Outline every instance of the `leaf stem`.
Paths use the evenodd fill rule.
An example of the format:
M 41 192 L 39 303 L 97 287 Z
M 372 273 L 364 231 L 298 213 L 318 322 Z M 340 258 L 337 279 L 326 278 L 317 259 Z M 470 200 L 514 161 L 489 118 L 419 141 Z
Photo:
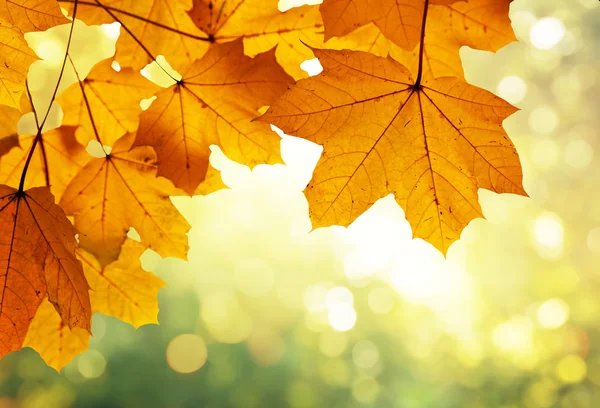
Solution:
M 69 57 L 69 61 L 70 61 L 76 75 L 80 88 L 86 107 L 93 131 L 96 139 L 99 143 L 104 153 L 108 156 L 107 152 L 105 151 L 104 146 L 100 138 L 97 128 L 87 96 L 84 85 L 80 78 L 77 70 L 70 56 Z
M 18 192 L 22 193 L 24 190 L 24 186 L 27 173 L 32 157 L 38 143 L 42 138 L 42 130 L 48 118 L 52 106 L 56 98 L 64 72 L 68 56 L 74 29 L 76 18 L 78 0 L 73 0 L 75 1 L 74 5 L 71 25 L 66 46 L 65 54 L 59 75 L 49 104 L 47 110 L 41 123 L 39 124 L 34 102 L 29 94 L 32 107 L 36 120 L 36 124 L 38 129 L 33 143 L 31 147 L 24 166 L 19 183 Z M 48 185 L 49 183 L 49 176 L 46 172 L 46 179 Z M 44 153 L 44 158 L 45 156 L 45 150 Z
M 209 37 L 203 37 L 188 33 L 166 25 L 143 17 L 135 14 L 115 7 L 102 5 L 101 3 L 94 1 L 79 1 L 80 4 L 83 5 L 102 8 L 106 11 L 107 10 L 113 11 L 144 22 L 145 23 L 150 24 L 186 37 L 202 41 L 210 42 L 214 41 Z M 61 3 L 73 3 L 77 0 L 57 0 Z
M 424 10 L 423 14 L 421 30 L 419 50 L 419 59 L 418 72 L 417 77 L 415 83 L 415 89 L 419 89 L 421 85 L 423 66 L 424 43 L 426 26 L 428 12 L 429 0 L 425 0 Z

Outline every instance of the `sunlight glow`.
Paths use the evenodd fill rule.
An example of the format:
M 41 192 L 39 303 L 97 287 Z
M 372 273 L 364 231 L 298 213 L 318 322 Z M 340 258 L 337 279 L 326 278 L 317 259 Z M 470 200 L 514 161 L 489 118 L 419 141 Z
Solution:
M 529 125 L 533 131 L 542 134 L 549 134 L 555 131 L 559 124 L 559 119 L 555 109 L 549 106 L 542 105 L 536 108 L 530 113 L 529 118 Z
M 100 26 L 105 35 L 112 40 L 116 42 L 119 37 L 120 33 L 121 24 L 117 22 L 112 23 L 108 24 L 103 24 Z
M 558 249 L 563 245 L 564 233 L 564 227 L 561 218 L 556 214 L 549 212 L 545 212 L 538 216 L 534 223 L 533 231 L 536 241 L 542 246 L 549 249 Z
M 326 300 L 328 293 L 328 288 L 321 284 L 315 284 L 306 289 L 304 293 L 303 302 L 306 309 L 311 312 L 318 312 L 326 310 L 327 307 Z
M 537 312 L 537 319 L 541 326 L 545 328 L 557 328 L 563 325 L 568 320 L 569 314 L 569 309 L 567 304 L 562 299 L 549 299 L 540 306 Z
M 48 62 L 56 64 L 62 64 L 64 51 L 63 52 L 64 47 L 58 42 L 50 39 L 50 40 L 42 40 L 34 50 L 39 57 Z
M 313 76 L 317 75 L 323 71 L 323 67 L 322 66 L 317 58 L 309 60 L 304 61 L 300 64 L 300 68 L 307 72 L 309 76 Z
M 333 306 L 329 309 L 328 316 L 328 321 L 330 325 L 334 330 L 342 332 L 348 331 L 353 328 L 357 320 L 356 312 L 352 306 L 347 304 L 337 304 Z
M 527 93 L 527 86 L 523 79 L 518 76 L 507 76 L 502 79 L 499 83 L 497 87 L 497 91 L 498 95 L 512 104 L 517 104 L 521 102 L 525 97 Z
M 530 320 L 524 317 L 516 317 L 497 326 L 492 333 L 492 341 L 497 348 L 504 351 L 521 352 L 528 350 L 532 347 L 532 333 L 533 329 Z
M 559 43 L 565 35 L 566 31 L 565 27 L 562 21 L 554 17 L 546 17 L 537 21 L 532 27 L 530 31 L 530 40 L 535 47 L 542 50 L 549 50 Z
M 155 62 L 153 61 L 144 67 L 141 71 L 142 75 L 151 81 L 162 87 L 167 88 L 176 83 L 173 79 L 181 80 L 182 76 L 176 70 L 172 68 L 163 55 L 158 55 Z

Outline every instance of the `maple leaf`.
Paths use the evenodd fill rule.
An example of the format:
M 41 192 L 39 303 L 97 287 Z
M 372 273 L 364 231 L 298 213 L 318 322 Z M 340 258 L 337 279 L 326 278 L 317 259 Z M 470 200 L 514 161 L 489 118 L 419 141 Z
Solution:
M 158 306 L 157 293 L 165 284 L 161 279 L 148 272 L 142 271 L 139 259 L 145 249 L 140 243 L 127 239 L 117 260 L 103 268 L 92 255 L 81 249 L 77 249 L 77 257 L 81 260 L 86 277 L 91 287 L 90 296 L 92 311 L 115 317 L 137 327 L 147 324 L 157 323 Z M 70 328 L 64 324 L 52 304 L 46 298 L 40 305 L 27 333 L 23 346 L 32 348 L 38 352 L 48 365 L 59 371 L 75 357 L 88 349 L 90 333 L 78 328 Z M 135 285 L 135 290 L 130 289 L 133 281 Z
M 67 188 L 60 202 L 67 214 L 75 216 L 75 227 L 80 233 L 80 247 L 94 255 L 103 267 L 117 259 L 130 227 L 135 228 L 141 236 L 142 242 L 147 248 L 151 248 L 164 257 L 171 256 L 185 259 L 188 248 L 186 234 L 190 227 L 171 202 L 169 196 L 182 194 L 167 179 L 157 177 L 156 155 L 152 149 L 147 147 L 132 148 L 135 134 L 127 134 L 114 144 L 111 154 L 101 158 L 92 158 L 75 176 Z
M 33 31 L 44 31 L 57 25 L 68 23 L 69 21 L 62 13 L 56 0 L 0 0 L 0 21 L 6 22 L 17 28 L 23 33 Z
M 305 77 L 306 73 L 300 68 L 300 64 L 305 60 L 313 58 L 310 48 L 303 46 L 302 42 L 309 45 L 319 45 L 322 41 L 323 24 L 317 6 L 300 6 L 281 13 L 277 7 L 278 1 L 272 0 L 194 0 L 193 8 L 189 11 L 189 15 L 198 27 L 213 41 L 217 43 L 227 42 L 240 37 L 244 37 L 244 48 L 246 53 L 251 56 L 267 51 L 277 45 L 276 55 L 277 59 L 287 72 L 294 77 Z
M 19 110 L 6 106 L 0 105 L 0 158 L 7 153 L 13 148 L 19 146 L 19 140 L 17 132 L 17 123 L 21 117 L 21 113 Z
M 25 92 L 26 75 L 30 65 L 38 58 L 28 46 L 23 33 L 31 31 L 42 31 L 54 26 L 68 22 L 61 12 L 57 0 L 0 0 L 0 104 L 18 108 L 21 95 Z
M 137 328 L 143 325 L 158 323 L 158 302 L 157 297 L 159 290 L 166 285 L 162 280 L 151 273 L 145 271 L 141 268 L 140 257 L 146 249 L 142 244 L 131 239 L 127 239 L 123 245 L 118 259 L 104 267 L 89 253 L 79 247 L 77 251 L 78 257 L 82 262 L 85 274 L 92 290 L 90 294 L 93 313 L 97 312 L 117 318 L 130 324 Z M 135 291 L 130 287 L 135 282 Z
M 25 180 L 25 188 L 45 186 L 50 186 L 53 194 L 58 202 L 62 196 L 68 183 L 87 162 L 89 157 L 84 147 L 75 140 L 76 126 L 62 126 L 62 127 L 48 131 L 40 135 L 39 142 L 39 149 L 33 155 L 29 163 L 28 176 Z M 0 183 L 17 186 L 20 180 L 23 168 L 36 137 L 36 135 L 22 135 L 18 137 L 19 145 L 7 154 L 0 158 Z
M 91 309 L 88 291 L 89 287 L 85 279 L 81 264 L 75 257 L 75 231 L 61 208 L 54 203 L 54 198 L 46 187 L 34 188 L 23 192 L 4 185 L 0 185 L 0 287 L 0 356 L 21 348 L 31 321 L 44 297 L 48 298 L 60 315 L 63 322 L 70 327 L 79 327 L 89 331 L 90 327 Z
M 78 1 L 77 18 L 89 24 L 98 25 L 119 22 L 125 32 L 120 36 L 115 57 L 122 66 L 130 66 L 136 69 L 140 69 L 157 56 L 162 55 L 166 56 L 170 64 L 177 70 L 184 69 L 197 56 L 202 55 L 208 48 L 208 39 L 193 23 L 187 14 L 187 10 L 191 9 L 191 0 L 110 0 L 104 1 L 96 0 Z M 76 0 L 60 0 L 64 7 L 71 11 Z
M 218 145 L 229 158 L 250 166 L 262 163 L 280 163 L 279 144 L 280 138 L 267 124 L 251 121 L 258 116 L 259 107 L 271 104 L 293 81 L 276 62 L 273 50 L 260 54 L 253 58 L 244 55 L 242 39 L 217 45 L 193 64 L 180 81 L 157 94 L 157 98 L 148 109 L 141 114 L 135 145 L 152 145 L 158 154 L 159 166 L 158 175 L 166 177 L 189 194 L 193 194 L 207 172 L 211 144 Z
M 28 46 L 20 30 L 8 23 L 0 23 L 0 104 L 7 105 L 15 108 L 19 107 L 20 97 L 25 91 L 26 87 L 25 83 L 29 66 L 38 58 L 35 54 Z
M 244 37 L 246 52 L 252 56 L 266 51 L 281 43 L 276 56 L 293 76 L 307 76 L 299 67 L 302 61 L 312 57 L 308 48 L 302 46 L 300 40 L 313 46 L 322 42 L 322 22 L 317 8 L 309 6 L 298 7 L 282 13 L 277 8 L 278 0 L 193 0 L 103 0 L 79 1 L 78 17 L 89 24 L 120 22 L 127 35 L 120 37 L 116 58 L 122 65 L 140 69 L 159 55 L 164 55 L 172 67 L 179 71 L 185 70 L 197 58 L 203 55 L 212 44 L 228 42 L 239 37 Z M 60 0 L 67 6 L 75 0 Z
M 139 103 L 143 99 L 149 98 L 160 88 L 130 68 L 123 68 L 119 73 L 111 67 L 111 61 L 106 60 L 96 65 L 85 79 L 80 80 L 65 91 L 57 100 L 64 112 L 63 125 L 79 126 L 76 132 L 77 140 L 86 147 L 90 140 L 96 140 L 96 133 L 101 139 L 103 144 L 111 145 L 124 134 L 136 131 L 139 123 L 139 115 L 142 111 Z
M 481 50 L 495 51 L 516 40 L 508 15 L 511 0 L 471 0 L 467 1 L 449 0 L 384 0 L 375 7 L 370 0 L 325 0 L 320 8 L 325 25 L 325 37 L 326 41 L 335 36 L 350 36 L 335 40 L 333 47 L 338 49 L 349 48 L 357 50 L 367 50 L 385 57 L 390 50 L 395 59 L 402 62 L 415 76 L 419 69 L 420 42 L 423 36 L 423 73 L 434 77 L 453 76 L 463 77 L 463 71 L 459 51 L 462 45 Z M 383 45 L 385 41 L 377 31 L 366 28 L 357 33 L 351 34 L 353 30 L 370 24 L 372 21 L 386 38 L 403 49 L 396 50 L 390 45 Z
M 29 329 L 23 343 L 23 347 L 29 347 L 37 351 L 47 364 L 59 372 L 66 365 L 75 357 L 88 349 L 90 337 L 90 333 L 77 327 L 71 328 L 64 324 L 60 316 L 52 304 L 45 298 L 38 308 L 34 318 L 31 322 Z
M 315 77 L 301 80 L 277 101 L 260 120 L 279 126 L 286 133 L 306 138 L 325 147 L 306 192 L 313 226 L 348 225 L 380 198 L 393 193 L 412 226 L 414 236 L 423 238 L 445 253 L 452 242 L 458 239 L 462 230 L 473 218 L 482 217 L 477 195 L 478 188 L 485 188 L 500 193 L 526 194 L 522 186 L 522 172 L 517 152 L 502 128 L 502 120 L 517 110 L 508 103 L 486 91 L 470 85 L 456 78 L 427 79 L 422 83 L 414 79 L 402 65 L 390 58 L 383 58 L 362 52 L 322 50 L 314 49 L 325 71 Z

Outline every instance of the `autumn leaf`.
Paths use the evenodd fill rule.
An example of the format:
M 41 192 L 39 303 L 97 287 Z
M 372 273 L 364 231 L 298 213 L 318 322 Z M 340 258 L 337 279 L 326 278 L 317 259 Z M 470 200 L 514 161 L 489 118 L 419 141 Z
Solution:
M 501 193 L 526 194 L 522 186 L 522 172 L 517 152 L 502 127 L 502 121 L 517 109 L 490 93 L 455 78 L 427 79 L 420 83 L 399 63 L 390 58 L 380 58 L 364 52 L 321 50 L 314 50 L 325 70 L 317 76 L 300 81 L 278 100 L 260 120 L 279 126 L 286 133 L 306 138 L 325 147 L 306 192 L 313 226 L 348 225 L 379 199 L 393 193 L 412 226 L 414 236 L 425 239 L 444 253 L 471 220 L 482 216 L 477 194 L 478 187 Z
M 170 256 L 186 259 L 188 247 L 186 233 L 190 227 L 171 202 L 170 196 L 182 194 L 165 178 L 156 178 L 157 169 L 156 156 L 152 149 L 147 147 L 132 148 L 134 134 L 127 134 L 114 144 L 111 154 L 101 158 L 92 158 L 75 176 L 67 188 L 60 202 L 67 214 L 75 216 L 75 227 L 80 234 L 79 242 L 81 248 L 94 255 L 103 267 L 119 258 L 121 248 L 131 227 L 135 228 L 140 235 L 144 245 L 165 257 Z
M 307 76 L 299 67 L 301 62 L 312 57 L 309 49 L 302 46 L 301 41 L 316 46 L 322 42 L 322 22 L 317 7 L 305 6 L 292 9 L 282 13 L 277 8 L 278 0 L 237 0 L 233 1 L 215 0 L 135 0 L 120 0 L 104 1 L 93 0 L 79 3 L 78 17 L 89 24 L 97 24 L 117 22 L 121 23 L 125 32 L 119 40 L 116 59 L 124 66 L 140 69 L 159 55 L 164 55 L 172 66 L 181 73 L 196 59 L 200 57 L 214 44 L 229 42 L 243 36 L 247 54 L 252 56 L 269 50 L 279 43 L 277 58 L 291 75 L 298 76 Z M 75 0 L 61 0 L 65 6 L 70 6 Z
M 146 249 L 141 244 L 128 239 L 123 246 L 119 259 L 103 268 L 91 254 L 79 248 L 76 256 L 81 260 L 86 277 L 91 287 L 90 296 L 92 312 L 97 312 L 117 318 L 131 324 L 136 328 L 146 324 L 158 323 L 158 303 L 157 299 L 158 291 L 165 285 L 162 280 L 150 273 L 142 270 L 139 258 Z M 40 305 L 27 333 L 23 346 L 32 348 L 38 352 L 48 365 L 59 371 L 75 357 L 88 349 L 90 333 L 77 327 L 72 329 L 65 325 L 51 303 L 46 298 Z M 135 282 L 135 289 L 130 288 Z
M 93 313 L 97 312 L 114 317 L 131 324 L 136 328 L 146 324 L 158 323 L 158 303 L 157 296 L 159 291 L 165 284 L 161 279 L 146 271 L 141 268 L 140 257 L 146 249 L 142 244 L 128 238 L 123 245 L 118 259 L 104 267 L 89 253 L 81 248 L 77 250 L 78 257 L 82 262 L 85 274 L 92 290 L 90 294 Z M 131 288 L 132 282 L 135 287 Z
M 167 57 L 170 64 L 177 70 L 185 69 L 194 59 L 206 52 L 209 44 L 208 39 L 193 23 L 187 14 L 187 10 L 191 9 L 191 0 L 103 0 L 78 1 L 77 18 L 90 25 L 97 25 L 118 22 L 122 25 L 122 34 L 118 41 L 117 52 L 115 57 L 122 66 L 130 66 L 136 69 L 141 69 L 159 54 Z M 71 11 L 76 0 L 59 0 L 62 6 Z M 151 58 L 148 53 L 152 54 Z
M 51 130 L 40 135 L 39 149 L 32 156 L 24 186 L 28 188 L 44 186 L 51 186 L 51 190 L 57 201 L 62 197 L 67 185 L 82 167 L 86 164 L 90 157 L 83 146 L 76 141 L 75 136 L 77 127 L 71 126 L 63 126 L 59 128 Z M 19 146 L 13 149 L 7 154 L 0 158 L 0 182 L 12 186 L 18 186 L 24 166 L 36 135 L 23 135 L 18 137 Z
M 513 32 L 508 14 L 511 0 L 471 0 L 467 1 L 447 0 L 384 0 L 375 8 L 370 0 L 325 0 L 320 8 L 325 25 L 325 39 L 328 40 L 334 36 L 350 36 L 336 40 L 331 46 L 338 49 L 346 48 L 373 51 L 378 55 L 385 57 L 390 50 L 395 58 L 409 68 L 414 76 L 418 73 L 421 35 L 424 39 L 422 72 L 433 77 L 454 76 L 460 77 L 464 76 L 459 50 L 463 46 L 481 50 L 496 51 L 516 39 Z M 365 29 L 360 33 L 350 34 L 354 30 L 370 23 L 374 23 L 385 37 L 404 50 L 396 50 L 391 46 L 381 46 L 385 42 L 376 31 Z M 372 10 L 368 13 L 360 12 L 366 9 Z
M 242 39 L 231 42 L 215 46 L 201 59 L 194 63 L 179 82 L 159 93 L 149 109 L 141 114 L 135 145 L 152 145 L 158 154 L 159 168 L 158 175 L 168 178 L 189 194 L 193 194 L 207 172 L 211 144 L 218 145 L 229 158 L 250 166 L 262 163 L 281 163 L 279 151 L 279 136 L 265 123 L 251 121 L 259 115 L 258 109 L 273 102 L 293 81 L 275 61 L 274 49 L 251 58 L 244 55 Z
M 46 187 L 34 188 L 23 192 L 1 184 L 0 189 L 0 281 L 0 355 L 20 349 L 30 324 L 35 315 L 39 305 L 46 296 L 60 315 L 64 324 L 72 328 L 79 327 L 89 331 L 90 327 L 91 309 L 88 291 L 89 287 L 85 279 L 81 264 L 75 257 L 75 231 L 61 208 L 54 203 L 54 198 Z
M 38 58 L 35 54 L 28 46 L 20 30 L 8 23 L 0 23 L 0 104 L 16 108 L 20 107 L 20 99 L 25 91 L 26 87 L 25 83 L 29 66 Z
M 0 105 L 0 164 L 1 162 L 1 157 L 7 153 L 13 148 L 19 146 L 19 138 L 17 132 L 17 124 L 21 116 L 21 112 L 19 110 L 6 106 Z
M 189 11 L 189 15 L 198 27 L 213 41 L 217 43 L 227 42 L 242 37 L 244 38 L 244 48 L 247 55 L 253 56 L 277 46 L 276 55 L 278 61 L 288 73 L 296 78 L 305 77 L 306 73 L 299 67 L 302 62 L 313 57 L 312 51 L 301 43 L 313 46 L 321 45 L 323 34 L 323 24 L 317 6 L 306 6 L 296 7 L 284 12 L 279 12 L 277 0 L 194 0 L 193 8 Z
M 26 88 L 25 84 L 28 68 L 37 58 L 35 54 L 28 46 L 23 33 L 33 31 L 42 31 L 54 26 L 68 22 L 61 12 L 57 0 L 0 0 L 0 104 L 18 108 L 20 99 Z
M 57 100 L 64 112 L 63 125 L 78 126 L 76 133 L 77 140 L 86 147 L 90 140 L 96 140 L 96 132 L 104 144 L 111 145 L 124 134 L 136 131 L 139 123 L 139 115 L 142 111 L 139 101 L 149 98 L 160 88 L 130 68 L 123 68 L 119 73 L 111 67 L 111 61 L 106 60 L 96 65 L 87 77 L 77 82 L 64 92 Z
M 59 24 L 65 24 L 69 22 L 62 13 L 56 0 L 0 0 L 0 22 L 5 22 L 10 24 L 15 27 L 23 33 L 34 31 L 44 31 Z
M 66 365 L 75 357 L 88 349 L 90 337 L 90 332 L 77 327 L 71 328 L 64 324 L 60 316 L 52 304 L 45 298 L 40 305 L 31 323 L 23 344 L 24 347 L 29 347 L 37 351 L 47 364 L 59 372 Z

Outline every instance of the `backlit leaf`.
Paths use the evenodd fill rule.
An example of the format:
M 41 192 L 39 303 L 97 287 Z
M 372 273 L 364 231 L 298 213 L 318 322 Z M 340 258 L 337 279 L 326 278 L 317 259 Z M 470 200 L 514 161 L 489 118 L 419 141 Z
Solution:
M 250 166 L 262 163 L 281 163 L 279 151 L 279 137 L 267 124 L 251 121 L 259 115 L 258 108 L 269 105 L 286 90 L 292 80 L 275 61 L 273 50 L 260 54 L 253 58 L 244 55 L 242 41 L 237 40 L 232 42 L 215 46 L 201 59 L 195 62 L 183 76 L 182 81 L 159 93 L 148 110 L 142 113 L 135 145 L 152 145 L 158 154 L 159 170 L 158 175 L 166 177 L 188 193 L 192 195 L 206 175 L 211 144 L 218 145 L 229 158 Z
M 30 324 L 41 302 L 46 296 L 56 309 L 65 325 L 90 330 L 91 309 L 88 291 L 89 287 L 85 279 L 81 264 L 75 257 L 75 231 L 61 208 L 54 203 L 54 198 L 46 187 L 35 188 L 22 192 L 4 185 L 0 186 L 0 355 L 20 349 Z
M 169 180 L 157 177 L 156 155 L 151 148 L 145 147 L 132 148 L 134 134 L 128 134 L 116 142 L 110 155 L 100 158 L 92 158 L 73 179 L 67 188 L 60 202 L 67 214 L 75 216 L 75 227 L 80 234 L 79 242 L 81 248 L 94 255 L 103 266 L 117 260 L 128 231 L 132 226 L 140 235 L 143 243 L 146 247 L 154 250 L 164 257 L 170 256 L 186 259 L 188 247 L 186 233 L 190 227 L 171 202 L 170 196 L 181 194 Z
M 407 70 L 391 58 L 379 58 L 365 52 L 314 50 L 325 70 L 317 76 L 300 81 L 278 100 L 260 120 L 274 124 L 287 133 L 308 139 L 324 146 L 324 151 L 306 191 L 313 226 L 348 225 L 379 199 L 393 193 L 412 226 L 414 237 L 423 238 L 445 253 L 452 242 L 458 239 L 462 230 L 473 218 L 482 217 L 477 195 L 478 188 L 485 188 L 500 193 L 526 194 L 522 186 L 522 172 L 517 152 L 502 127 L 502 121 L 517 109 L 490 93 L 455 78 L 430 79 L 417 86 Z

